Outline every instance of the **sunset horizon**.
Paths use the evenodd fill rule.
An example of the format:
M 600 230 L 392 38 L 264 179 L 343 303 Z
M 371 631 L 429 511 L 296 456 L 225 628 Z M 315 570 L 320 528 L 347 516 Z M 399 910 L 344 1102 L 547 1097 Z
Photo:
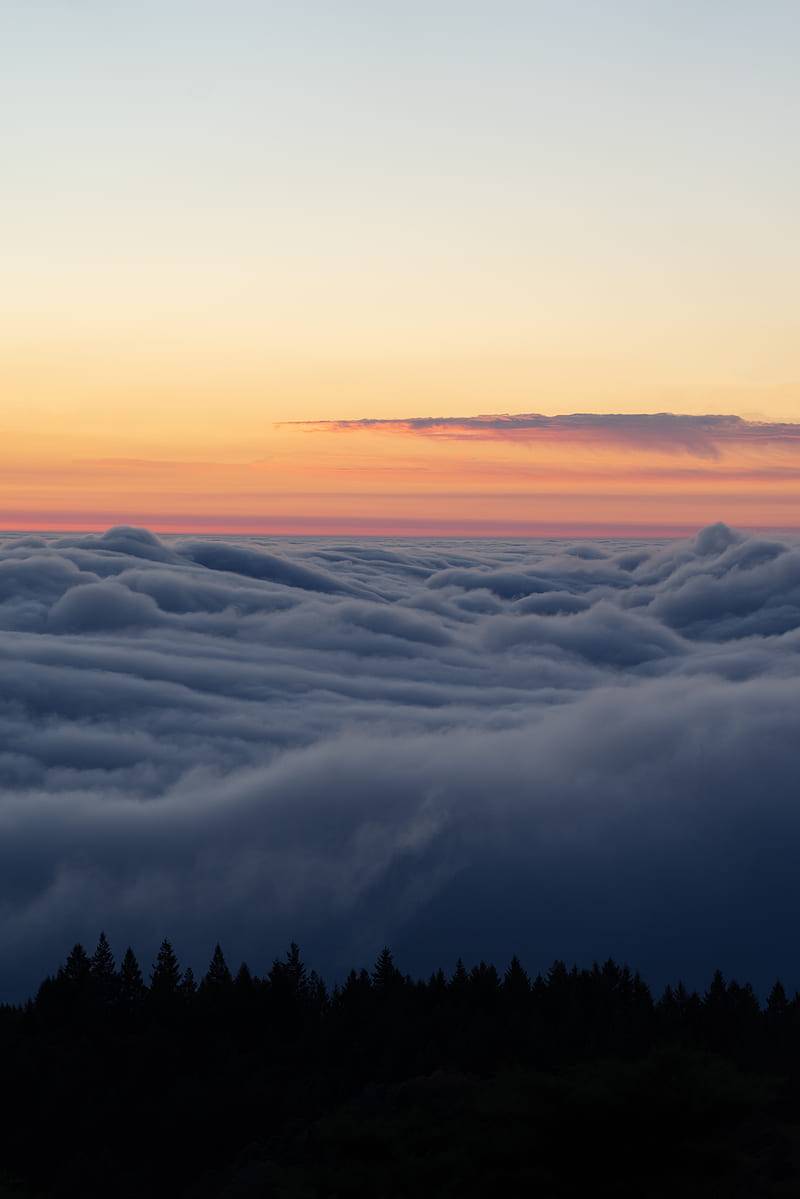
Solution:
M 0 483 L 0 528 L 96 529 L 116 524 L 142 524 L 161 532 L 185 530 L 242 533 L 429 536 L 612 536 L 639 529 L 642 535 L 683 536 L 720 518 L 743 528 L 785 530 L 800 527 L 800 423 L 748 419 L 732 414 L 623 413 L 528 414 L 518 413 L 274 422 L 265 456 L 249 457 L 245 449 L 229 457 L 135 457 L 112 455 L 71 459 L 65 452 L 47 466 L 39 460 L 7 469 Z
M 7 1077 L 0 1199 L 278 1199 L 482 1199 L 486 1195 L 774 1198 L 800 1192 L 800 800 L 800 195 L 799 0 L 141 0 L 20 0 L 0 6 L 3 167 L 0 326 L 0 1031 Z
M 798 19 L 786 0 L 770 0 L 771 20 L 752 21 L 745 6 L 576 2 L 571 16 L 552 5 L 503 0 L 496 14 L 481 4 L 379 5 L 368 14 L 346 0 L 339 11 L 314 0 L 309 14 L 251 0 L 233 0 L 228 16 L 178 0 L 109 9 L 44 1 L 10 20 L 2 56 L 15 118 L 7 145 L 9 242 L 0 297 L 0 527 L 97 528 L 123 522 L 165 529 L 429 535 L 545 535 L 549 529 L 683 533 L 717 521 L 752 529 L 800 528 L 800 340 L 796 222 L 800 181 L 790 150 L 799 87 L 791 47 Z M 514 413 L 539 422 L 513 428 Z

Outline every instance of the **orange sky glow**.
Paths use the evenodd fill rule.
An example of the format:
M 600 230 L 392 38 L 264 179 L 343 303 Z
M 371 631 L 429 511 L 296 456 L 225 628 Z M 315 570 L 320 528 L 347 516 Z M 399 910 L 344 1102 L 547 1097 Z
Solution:
M 0 486 L 0 523 L 5 529 L 90 530 L 121 523 L 142 525 L 161 532 L 432 536 L 509 536 L 684 535 L 719 519 L 740 527 L 784 529 L 800 527 L 800 426 L 720 417 L 630 416 L 537 417 L 449 417 L 440 421 L 387 419 L 370 422 L 278 423 L 269 428 L 259 453 L 169 457 L 82 452 L 84 441 L 64 430 L 58 443 L 6 444 Z
M 796 60 L 798 6 L 779 0 L 761 22 L 743 4 L 532 4 L 528 2 L 283 5 L 231 0 L 224 6 L 145 0 L 136 5 L 19 3 L 0 46 L 0 85 L 10 118 L 4 142 L 4 244 L 0 318 L 0 528 L 75 530 L 134 523 L 159 531 L 473 536 L 684 534 L 718 520 L 745 528 L 800 529 L 800 172 L 793 154 L 800 89 Z

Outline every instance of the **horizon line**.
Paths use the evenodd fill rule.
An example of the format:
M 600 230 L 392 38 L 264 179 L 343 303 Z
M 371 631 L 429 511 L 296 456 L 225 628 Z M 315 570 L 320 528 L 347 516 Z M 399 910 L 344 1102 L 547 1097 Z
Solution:
M 281 519 L 270 521 L 260 518 L 216 519 L 208 516 L 189 523 L 172 520 L 145 520 L 110 516 L 104 520 L 77 519 L 73 522 L 34 523 L 25 525 L 0 523 L 0 536 L 81 534 L 102 533 L 117 527 L 143 528 L 157 535 L 176 536 L 351 537 L 422 539 L 436 538 L 473 540 L 478 539 L 584 538 L 597 539 L 620 537 L 678 539 L 696 535 L 701 529 L 717 522 L 708 521 L 685 524 L 641 522 L 469 521 L 456 524 L 444 521 L 411 521 L 398 518 L 375 519 L 366 522 L 347 518 Z M 730 526 L 749 533 L 800 534 L 800 526 L 742 524 L 735 522 Z

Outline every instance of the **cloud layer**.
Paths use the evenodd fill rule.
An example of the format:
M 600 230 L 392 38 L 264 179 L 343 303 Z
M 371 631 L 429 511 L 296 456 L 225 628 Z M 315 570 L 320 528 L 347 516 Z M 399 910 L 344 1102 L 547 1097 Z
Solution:
M 651 414 L 602 414 L 582 413 L 548 416 L 538 413 L 496 414 L 462 417 L 434 417 L 390 419 L 370 419 L 311 422 L 312 427 L 324 427 L 343 431 L 370 430 L 458 440 L 543 441 L 550 439 L 593 442 L 671 452 L 684 452 L 703 458 L 716 458 L 724 446 L 781 444 L 785 448 L 800 449 L 800 425 L 795 423 L 751 421 L 736 415 L 694 415 L 664 412 Z
M 794 944 L 800 877 L 795 862 L 800 841 L 798 702 L 800 698 L 800 545 L 795 539 L 746 537 L 718 524 L 685 541 L 465 541 L 159 538 L 143 529 L 115 528 L 100 536 L 10 536 L 0 543 L 0 942 L 10 999 L 25 993 L 76 938 L 92 941 L 102 925 L 120 951 L 129 940 L 147 963 L 163 935 L 171 936 L 186 961 L 202 970 L 216 941 L 259 971 L 294 937 L 315 965 L 332 974 L 391 945 L 408 970 L 425 970 L 451 957 L 521 955 L 533 971 L 554 958 L 626 957 L 656 981 L 682 973 L 699 984 L 716 963 L 765 985 L 772 972 L 800 987 Z

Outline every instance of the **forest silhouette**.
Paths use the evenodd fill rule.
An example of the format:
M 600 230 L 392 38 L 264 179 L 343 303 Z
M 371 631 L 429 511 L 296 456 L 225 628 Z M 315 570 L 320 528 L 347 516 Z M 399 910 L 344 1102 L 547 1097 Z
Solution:
M 656 1001 L 641 976 L 611 960 L 580 969 L 558 961 L 532 981 L 515 956 L 503 973 L 485 962 L 415 980 L 400 971 L 387 947 L 370 971 L 352 969 L 342 984 L 330 986 L 303 962 L 296 944 L 260 978 L 243 963 L 233 975 L 218 944 L 202 980 L 182 968 L 171 942 L 163 940 L 146 981 L 131 947 L 118 964 L 103 933 L 92 955 L 79 943 L 27 1004 L 0 1008 L 4 1104 L 0 1199 L 41 1196 L 270 1196 L 303 1199 L 343 1196 L 537 1196 L 784 1196 L 800 1194 L 800 997 L 775 984 L 763 1009 L 751 987 L 714 974 L 705 994 L 670 985 Z

